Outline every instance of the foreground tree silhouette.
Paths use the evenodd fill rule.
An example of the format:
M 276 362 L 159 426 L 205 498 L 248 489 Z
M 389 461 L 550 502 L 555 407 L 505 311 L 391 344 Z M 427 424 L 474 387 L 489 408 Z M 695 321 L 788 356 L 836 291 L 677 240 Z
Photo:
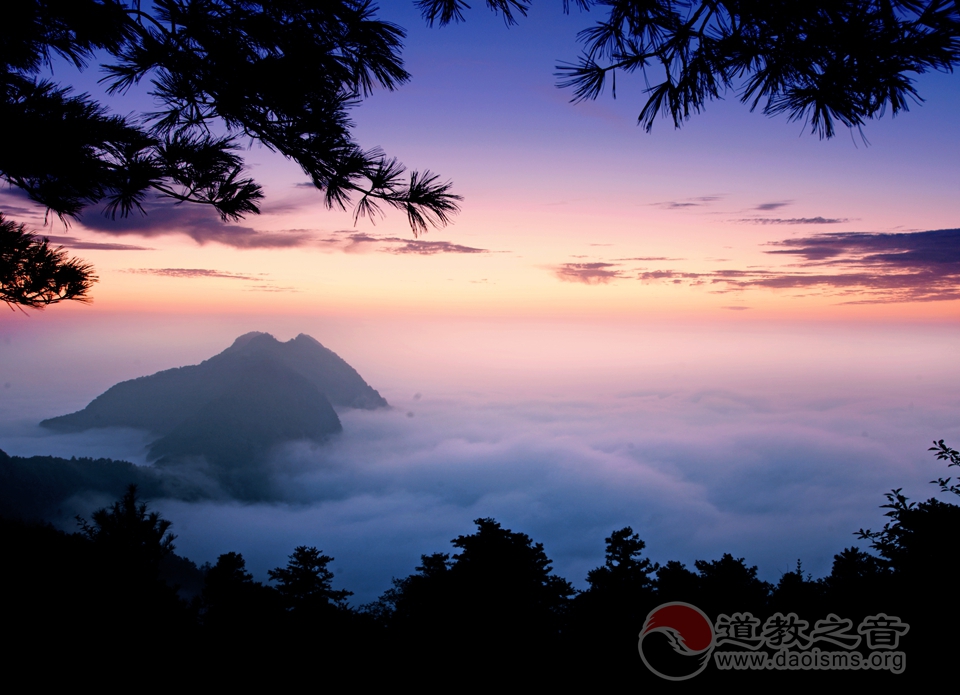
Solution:
M 176 645 L 178 654 L 163 670 L 192 677 L 206 673 L 220 682 L 271 676 L 308 663 L 362 673 L 364 678 L 385 685 L 449 678 L 565 685 L 582 680 L 606 689 L 662 682 L 642 668 L 635 644 L 647 610 L 637 612 L 630 599 L 642 595 L 651 607 L 674 599 L 695 604 L 711 617 L 746 610 L 762 620 L 777 611 L 811 621 L 833 613 L 856 624 L 883 611 L 910 624 L 901 646 L 909 655 L 911 681 L 938 676 L 955 648 L 949 629 L 960 616 L 953 600 L 957 578 L 953 549 L 960 526 L 960 506 L 933 500 L 914 505 L 894 491 L 888 501 L 888 523 L 880 532 L 860 532 L 873 541 L 877 556 L 850 547 L 835 556 L 831 575 L 816 582 L 800 566 L 782 575 L 776 589 L 758 579 L 756 568 L 726 553 L 717 561 L 695 561 L 695 572 L 674 561 L 659 567 L 641 556 L 646 546 L 628 526 L 608 536 L 605 563 L 587 574 L 589 588 L 571 601 L 572 587 L 553 573 L 542 545 L 489 519 L 477 519 L 477 531 L 451 541 L 460 553 L 424 555 L 415 575 L 397 580 L 375 609 L 359 615 L 342 606 L 348 592 L 332 590 L 331 559 L 315 548 L 297 547 L 286 567 L 271 571 L 277 590 L 255 582 L 240 554 L 226 552 L 207 572 L 199 611 L 188 611 L 166 587 L 142 573 L 123 571 L 132 558 L 170 554 L 169 524 L 139 501 L 133 487 L 116 503 L 95 513 L 92 523 L 81 522 L 84 533 L 69 535 L 54 529 L 0 519 L 0 545 L 11 571 L 0 574 L 0 586 L 11 599 L 7 623 L 17 639 L 11 651 L 18 664 L 82 666 L 104 654 L 145 671 L 157 668 L 156 656 Z M 862 684 L 872 676 L 860 672 L 794 673 L 792 679 Z M 61 641 L 59 648 L 36 649 L 51 634 L 83 634 L 83 641 Z M 960 455 L 939 441 L 933 451 L 958 466 Z M 710 669 L 696 682 L 729 681 L 729 674 Z M 750 675 L 751 680 L 782 682 L 783 674 Z M 935 480 L 950 493 L 950 480 Z
M 287 0 L 267 4 L 243 0 L 162 0 L 141 4 L 140 0 L 27 0 L 5 9 L 0 35 L 0 119 L 7 135 L 0 153 L 0 177 L 64 219 L 75 217 L 87 206 L 102 204 L 110 216 L 144 212 L 149 194 L 213 207 L 225 222 L 257 213 L 264 194 L 259 184 L 246 175 L 239 147 L 253 139 L 295 161 L 323 194 L 326 206 L 344 209 L 353 203 L 356 217 L 380 214 L 382 205 L 403 210 L 415 235 L 447 222 L 458 210 L 459 196 L 430 171 L 406 173 L 402 165 L 376 148 L 363 148 L 352 139 L 348 110 L 377 87 L 393 90 L 409 79 L 399 55 L 404 35 L 402 28 L 377 20 L 370 0 Z M 149 77 L 158 110 L 134 116 L 115 116 L 88 96 L 38 77 L 57 55 L 81 68 L 99 55 L 111 60 L 105 80 L 109 91 L 122 94 Z
M 130 485 L 122 497 L 110 506 L 93 512 L 91 522 L 76 516 L 83 537 L 90 542 L 89 565 L 98 578 L 97 595 L 91 597 L 96 610 L 96 618 L 86 632 L 98 634 L 102 644 L 108 645 L 117 658 L 144 665 L 150 662 L 156 650 L 170 643 L 171 639 L 185 639 L 195 621 L 186 603 L 178 598 L 176 588 L 166 584 L 161 575 L 161 563 L 173 554 L 175 537 L 169 530 L 172 524 L 139 500 L 137 485 Z
M 12 308 L 16 306 L 38 309 L 66 300 L 89 301 L 88 293 L 97 278 L 93 273 L 90 265 L 76 258 L 69 258 L 62 248 L 51 248 L 47 239 L 28 232 L 22 224 L 18 225 L 5 219 L 0 212 L 0 300 Z
M 862 539 L 868 540 L 894 574 L 924 582 L 930 576 L 942 576 L 953 573 L 953 557 L 942 551 L 960 531 L 960 506 L 931 498 L 924 502 L 910 502 L 899 487 L 886 494 L 887 503 L 881 507 L 888 510 L 885 515 L 889 520 L 880 531 L 860 530 L 857 535 Z M 928 450 L 936 452 L 938 459 L 950 461 L 947 467 L 960 466 L 960 453 L 945 445 L 943 440 L 939 440 Z M 930 483 L 940 486 L 941 492 L 960 496 L 960 488 L 955 484 L 951 484 L 951 478 L 940 478 Z
M 639 594 L 652 591 L 653 583 L 652 575 L 659 569 L 658 565 L 641 556 L 646 544 L 629 526 L 613 532 L 606 540 L 605 564 L 588 572 L 587 580 L 590 585 L 590 591 L 620 595 L 625 597 L 631 594 Z
M 227 672 L 244 659 L 265 659 L 268 650 L 271 658 L 283 653 L 286 645 L 275 639 L 264 645 L 264 635 L 284 634 L 286 613 L 282 599 L 277 591 L 254 580 L 241 553 L 229 552 L 219 556 L 216 563 L 206 571 L 200 603 L 200 622 L 206 637 L 205 659 L 216 663 L 217 668 Z
M 953 547 L 960 532 L 960 505 L 943 502 L 934 498 L 921 502 L 910 502 L 899 487 L 886 494 L 887 502 L 881 507 L 888 510 L 885 515 L 889 519 L 882 529 L 875 531 L 861 529 L 857 534 L 861 539 L 868 540 L 902 591 L 908 593 L 916 591 L 952 591 L 957 575 L 953 554 L 946 549 Z M 930 450 L 936 452 L 938 460 L 949 460 L 948 467 L 960 466 L 960 453 L 938 440 Z M 939 486 L 942 493 L 960 496 L 960 490 L 956 484 L 951 484 L 951 478 L 940 478 L 930 482 Z
M 501 619 L 515 625 L 521 625 L 525 617 L 549 624 L 551 616 L 558 616 L 565 609 L 567 600 L 575 592 L 567 581 L 552 573 L 552 563 L 545 553 L 541 543 L 534 543 L 528 535 L 504 529 L 493 518 L 481 518 L 474 521 L 478 528 L 476 533 L 458 537 L 451 542 L 460 552 L 454 555 L 450 570 L 452 579 L 458 586 L 458 591 L 469 598 L 461 607 L 467 619 L 478 624 L 493 623 Z M 497 632 L 503 632 L 503 626 L 497 626 Z
M 528 675 L 542 668 L 544 663 L 558 658 L 558 646 L 564 615 L 574 590 L 568 582 L 552 572 L 552 564 L 540 543 L 535 543 L 526 534 L 510 531 L 491 518 L 475 519 L 477 530 L 474 534 L 459 536 L 451 542 L 460 552 L 451 557 L 445 554 L 424 555 L 415 575 L 394 581 L 394 588 L 383 596 L 379 607 L 385 616 L 396 641 L 402 649 L 398 663 L 413 670 L 455 668 L 460 664 L 482 665 L 486 672 L 474 674 L 481 678 L 508 672 L 513 666 L 518 669 L 514 675 Z
M 109 508 L 101 508 L 91 514 L 92 524 L 79 516 L 75 517 L 83 533 L 96 547 L 101 548 L 133 569 L 155 575 L 163 558 L 173 552 L 175 536 L 168 531 L 172 523 L 162 518 L 156 510 L 148 512 L 146 503 L 139 501 L 137 485 L 130 485 L 122 497 Z
M 892 116 L 908 108 L 909 100 L 921 101 L 910 76 L 932 70 L 950 72 L 960 61 L 960 6 L 952 0 L 842 0 L 741 2 L 736 0 L 573 0 L 579 8 L 605 7 L 607 16 L 578 35 L 585 48 L 578 62 L 558 65 L 559 86 L 574 89 L 574 101 L 598 98 L 609 82 L 615 98 L 617 73 L 642 73 L 649 95 L 637 119 L 649 131 L 660 114 L 671 118 L 677 128 L 709 102 L 733 91 L 753 109 L 762 106 L 763 113 L 808 122 L 812 132 L 825 139 L 835 135 L 836 122 L 855 129 L 889 110 Z M 417 0 L 429 24 L 463 21 L 464 0 Z M 511 24 L 530 7 L 530 0 L 487 0 L 486 4 Z M 563 8 L 569 12 L 571 0 L 564 0 Z
M 5 125 L 18 136 L 8 141 L 0 158 L 2 177 L 61 216 L 74 216 L 86 206 L 105 201 L 109 213 L 127 214 L 141 207 L 148 190 L 179 201 L 212 205 L 225 221 L 258 212 L 262 189 L 244 173 L 239 144 L 252 138 L 295 161 L 326 196 L 327 205 L 344 208 L 358 193 L 357 215 L 376 213 L 381 203 L 404 210 L 415 233 L 448 221 L 459 199 L 434 174 L 413 172 L 405 180 L 403 167 L 377 149 L 365 150 L 352 140 L 347 110 L 379 86 L 391 91 L 410 78 L 399 55 L 404 31 L 398 26 L 375 19 L 375 8 L 368 0 L 294 0 L 265 4 L 243 0 L 158 0 L 148 5 L 117 0 L 41 1 L 18 3 L 6 13 L 3 32 L 2 104 Z M 100 51 L 116 61 L 106 66 L 108 91 L 123 93 L 150 76 L 159 110 L 135 118 L 111 116 L 90 97 L 33 77 L 58 54 L 81 68 Z
M 943 662 L 955 649 L 952 640 L 941 638 L 947 626 L 960 621 L 960 608 L 954 598 L 959 578 L 955 554 L 956 542 L 960 534 L 960 505 L 931 498 L 921 502 L 911 502 L 898 487 L 886 494 L 887 523 L 878 531 L 860 529 L 856 535 L 869 542 L 878 556 L 879 573 L 883 580 L 884 598 L 909 618 L 912 632 L 911 643 L 922 646 L 923 657 L 932 667 Z M 949 461 L 948 467 L 960 466 L 960 453 L 938 440 L 931 449 L 939 460 Z M 950 478 L 939 478 L 930 482 L 939 487 L 941 493 L 960 496 L 960 491 Z
M 569 629 L 575 641 L 571 657 L 579 659 L 584 673 L 608 686 L 612 682 L 636 680 L 637 636 L 647 614 L 657 603 L 655 588 L 655 574 L 660 566 L 642 555 L 646 545 L 630 526 L 614 531 L 606 538 L 605 563 L 589 571 L 586 578 L 590 588 L 574 597 L 569 623 Z
M 345 600 L 352 595 L 352 591 L 332 589 L 333 573 L 326 567 L 334 558 L 323 554 L 316 547 L 298 546 L 290 556 L 286 568 L 276 568 L 268 572 L 270 579 L 275 582 L 288 610 L 296 612 L 315 612 L 331 608 L 343 608 Z
M 365 653 L 366 634 L 364 621 L 345 603 L 353 591 L 332 589 L 333 573 L 327 568 L 334 558 L 324 554 L 315 547 L 298 546 L 290 556 L 286 566 L 267 571 L 275 585 L 282 611 L 277 627 L 283 632 L 283 638 L 276 642 L 273 654 L 294 664 L 306 660 L 328 660 L 331 666 L 349 668 L 348 664 L 369 663 L 370 656 Z

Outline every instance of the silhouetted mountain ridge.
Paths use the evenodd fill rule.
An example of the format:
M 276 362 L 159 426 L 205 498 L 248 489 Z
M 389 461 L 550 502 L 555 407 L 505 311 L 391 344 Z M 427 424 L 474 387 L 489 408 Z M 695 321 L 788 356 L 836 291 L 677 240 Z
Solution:
M 152 497 L 174 497 L 184 499 L 198 499 L 205 496 L 203 490 L 152 468 L 137 466 L 129 462 L 108 459 L 76 458 L 68 459 L 50 456 L 19 457 L 0 452 L 0 517 L 31 520 L 48 520 L 72 517 L 76 512 L 89 513 L 90 509 L 82 508 L 82 503 L 70 504 L 70 499 L 81 494 L 94 499 L 102 497 L 116 498 L 131 484 L 136 484 L 143 493 Z
M 278 342 L 271 334 L 252 332 L 239 337 L 229 348 L 200 364 L 166 370 L 147 376 L 118 383 L 96 398 L 84 410 L 42 421 L 41 426 L 62 431 L 80 431 L 101 427 L 129 427 L 143 429 L 162 435 L 168 434 L 203 411 L 229 391 L 237 397 L 237 385 L 256 378 L 257 371 L 268 365 L 276 376 L 286 369 L 295 376 L 284 380 L 288 384 L 301 379 L 312 385 L 327 403 L 322 409 L 322 419 L 327 422 L 328 434 L 341 430 L 332 407 L 373 409 L 389 405 L 378 392 L 369 386 L 344 360 L 304 333 L 285 343 Z

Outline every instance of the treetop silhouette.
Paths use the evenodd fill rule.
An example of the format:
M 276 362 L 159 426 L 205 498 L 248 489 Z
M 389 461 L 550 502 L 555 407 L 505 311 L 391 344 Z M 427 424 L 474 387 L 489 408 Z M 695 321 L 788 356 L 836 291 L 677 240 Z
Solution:
M 259 213 L 263 187 L 247 174 L 240 147 L 254 140 L 296 162 L 324 196 L 328 209 L 354 207 L 355 218 L 382 214 L 383 205 L 404 212 L 415 236 L 434 226 L 446 225 L 459 210 L 460 196 L 430 171 L 410 171 L 378 148 L 363 148 L 352 138 L 349 110 L 378 87 L 392 91 L 409 79 L 400 56 L 404 30 L 375 16 L 377 7 L 368 0 L 281 0 L 269 3 L 235 0 L 29 0 L 6 7 L 0 35 L 0 118 L 7 136 L 0 152 L 0 177 L 66 221 L 94 204 L 113 217 L 145 212 L 148 195 L 211 206 L 225 222 Z M 113 115 L 93 98 L 39 76 L 58 56 L 81 69 L 96 58 L 105 60 L 107 92 L 123 94 L 147 78 L 158 110 L 126 116 Z M 80 275 L 67 292 L 48 291 L 40 300 L 20 296 L 16 288 L 44 272 L 37 264 L 40 248 L 34 245 L 16 255 L 4 253 L 0 275 L 5 302 L 28 306 L 86 297 L 96 277 L 86 268 L 59 258 L 59 271 Z
M 289 610 L 298 611 L 307 611 L 332 607 L 343 607 L 345 601 L 353 592 L 346 590 L 332 590 L 333 573 L 326 566 L 335 559 L 323 554 L 316 547 L 298 546 L 290 556 L 287 566 L 283 568 L 279 567 L 268 571 L 270 579 L 277 583 L 277 588 Z
M 479 606 L 487 602 L 501 605 L 518 600 L 537 609 L 556 610 L 562 607 L 567 598 L 575 593 L 567 581 L 552 573 L 552 562 L 545 553 L 542 543 L 535 543 L 528 535 L 505 529 L 493 518 L 479 518 L 474 521 L 478 531 L 469 535 L 460 535 L 450 543 L 461 551 L 452 557 L 451 576 L 463 583 Z M 432 568 L 424 557 L 424 572 Z
M 605 564 L 589 571 L 587 577 L 591 592 L 599 594 L 608 594 L 622 601 L 624 596 L 635 594 L 639 595 L 652 590 L 655 574 L 660 566 L 641 555 L 647 544 L 628 526 L 612 532 L 606 539 Z
M 92 523 L 77 515 L 76 519 L 81 528 L 82 534 L 104 551 L 107 556 L 120 563 L 129 571 L 150 578 L 156 578 L 161 561 L 175 549 L 174 542 L 176 536 L 168 531 L 173 523 L 163 518 L 155 511 L 147 511 L 147 504 L 140 501 L 137 485 L 131 484 L 121 498 L 108 508 L 102 508 L 93 512 L 91 516 Z
M 859 130 L 867 120 L 909 109 L 909 101 L 922 102 L 911 76 L 930 71 L 951 72 L 960 59 L 960 6 L 952 0 L 765 0 L 744 2 L 740 0 L 574 0 L 579 9 L 605 8 L 606 16 L 577 35 L 585 50 L 576 62 L 557 65 L 560 87 L 573 89 L 573 101 L 597 99 L 609 84 L 615 98 L 617 73 L 642 73 L 649 94 L 637 120 L 648 132 L 660 115 L 671 118 L 676 127 L 705 108 L 706 103 L 733 91 L 753 110 L 759 106 L 766 115 L 786 115 L 791 121 L 805 121 L 820 138 L 834 137 L 837 123 Z M 467 4 L 461 0 L 419 0 L 418 5 L 430 25 L 462 21 Z M 486 5 L 512 24 L 531 7 L 531 0 L 487 0 Z M 564 0 L 563 9 L 569 11 L 571 2 Z
M 856 534 L 861 540 L 868 540 L 887 568 L 900 578 L 910 581 L 931 582 L 933 577 L 946 577 L 953 564 L 953 557 L 943 549 L 950 546 L 960 526 L 960 506 L 931 498 L 922 502 L 911 502 L 898 487 L 886 493 L 885 516 L 889 519 L 879 531 L 860 529 Z M 948 467 L 960 466 L 960 453 L 944 444 L 940 439 L 928 450 L 936 452 L 937 459 L 949 461 Z M 941 492 L 960 496 L 960 486 L 950 483 L 951 478 L 938 478 L 930 483 L 939 486 Z
M 81 534 L 68 535 L 51 527 L 0 519 L 0 534 L 9 571 L 0 576 L 5 594 L 14 597 L 8 615 L 15 657 L 50 664 L 72 654 L 89 661 L 89 654 L 69 641 L 52 642 L 54 649 L 36 650 L 48 634 L 90 634 L 98 648 L 128 659 L 149 661 L 171 644 L 180 645 L 187 661 L 176 661 L 189 678 L 207 672 L 221 679 L 241 662 L 243 679 L 310 662 L 355 670 L 370 666 L 372 653 L 386 684 L 446 677 L 568 684 L 572 678 L 616 687 L 658 682 L 638 662 L 637 636 L 651 610 L 668 601 L 691 602 L 713 620 L 746 612 L 758 620 L 795 613 L 806 625 L 831 614 L 854 624 L 881 611 L 910 625 L 905 647 L 914 674 L 939 674 L 956 648 L 945 632 L 959 618 L 955 601 L 949 600 L 956 588 L 955 540 L 960 523 L 960 505 L 933 500 L 912 504 L 895 491 L 888 506 L 890 523 L 879 533 L 865 532 L 878 555 L 850 547 L 835 555 L 831 575 L 815 581 L 799 562 L 773 586 L 757 578 L 757 568 L 728 553 L 713 561 L 695 560 L 693 572 L 674 560 L 658 567 L 642 557 L 644 544 L 629 526 L 610 533 L 604 565 L 588 574 L 589 589 L 578 593 L 553 573 L 541 545 L 489 518 L 476 519 L 477 531 L 451 541 L 460 553 L 423 555 L 414 575 L 399 581 L 376 604 L 357 611 L 341 603 L 349 592 L 331 590 L 330 558 L 315 548 L 298 546 L 286 567 L 269 572 L 277 589 L 255 582 L 240 553 L 222 553 L 214 566 L 207 565 L 202 596 L 190 606 L 159 578 L 143 572 L 123 549 L 170 547 L 169 523 L 149 513 L 132 486 L 112 507 L 99 510 Z M 932 449 L 952 463 L 956 451 L 937 441 Z M 710 684 L 726 677 L 714 669 L 696 681 Z M 847 682 L 843 672 L 822 673 L 823 682 Z M 849 683 L 863 684 L 863 671 L 849 673 Z M 850 652 L 859 647 L 833 642 Z M 609 581 L 618 572 L 626 583 Z
M 66 300 L 89 301 L 88 293 L 97 278 L 90 265 L 76 258 L 70 258 L 61 247 L 51 248 L 47 239 L 28 232 L 23 225 L 6 220 L 0 212 L 0 299 L 12 309 L 16 306 L 37 309 Z
M 284 0 L 267 4 L 243 0 L 158 0 L 145 6 L 138 0 L 37 0 L 13 5 L 5 15 L 0 82 L 5 95 L 0 106 L 8 132 L 16 133 L 0 155 L 0 176 L 61 217 L 75 217 L 84 207 L 103 202 L 111 215 L 141 211 L 150 190 L 177 201 L 211 205 L 225 222 L 259 212 L 262 187 L 246 175 L 240 145 L 252 139 L 296 162 L 325 195 L 327 207 L 345 208 L 357 194 L 356 216 L 376 214 L 382 203 L 405 211 L 415 234 L 447 221 L 457 210 L 458 197 L 431 172 L 412 172 L 404 179 L 404 167 L 377 148 L 364 149 L 352 139 L 348 111 L 377 87 L 393 90 L 409 79 L 399 54 L 405 32 L 398 26 L 375 19 L 376 7 L 367 0 Z M 101 55 L 114 62 L 104 65 L 108 93 L 123 93 L 149 78 L 158 110 L 127 117 L 110 115 L 94 99 L 36 76 L 57 54 L 80 68 Z

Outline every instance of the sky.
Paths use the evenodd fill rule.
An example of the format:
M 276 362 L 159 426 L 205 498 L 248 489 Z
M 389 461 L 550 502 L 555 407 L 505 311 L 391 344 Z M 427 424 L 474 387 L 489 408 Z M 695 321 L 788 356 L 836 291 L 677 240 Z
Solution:
M 515 27 L 477 7 L 462 25 L 428 29 L 410 2 L 390 2 L 379 15 L 407 29 L 403 58 L 413 79 L 394 92 L 378 91 L 352 111 L 355 138 L 365 147 L 379 146 L 411 168 L 436 172 L 465 200 L 451 225 L 414 238 L 402 214 L 391 212 L 374 221 L 327 209 L 296 164 L 255 145 L 243 154 L 267 193 L 262 213 L 229 226 L 199 207 L 151 204 L 147 216 L 112 222 L 92 209 L 67 229 L 12 189 L 0 190 L 0 209 L 94 264 L 99 277 L 91 305 L 66 304 L 32 312 L 6 311 L 0 319 L 0 448 L 13 454 L 108 455 L 144 463 L 142 434 L 110 432 L 68 437 L 42 434 L 38 420 L 78 409 L 115 382 L 207 359 L 249 330 L 267 330 L 283 341 L 305 332 L 339 354 L 395 407 L 386 413 L 345 413 L 342 439 L 320 452 L 295 446 L 277 454 L 278 479 L 289 481 L 289 501 L 281 505 L 159 503 L 175 525 L 180 551 L 199 562 L 239 549 L 262 576 L 298 544 L 320 544 L 338 559 L 337 575 L 367 601 L 414 568 L 420 553 L 449 549 L 448 541 L 487 515 L 543 541 L 557 568 L 576 584 L 602 559 L 602 539 L 617 527 L 632 525 L 657 560 L 743 555 L 773 582 L 800 558 L 819 577 L 860 526 L 880 526 L 882 493 L 897 486 L 925 498 L 942 467 L 925 451 L 933 439 L 960 441 L 957 350 L 960 345 L 960 133 L 956 125 L 960 85 L 956 75 L 923 75 L 916 80 L 924 103 L 898 116 L 869 122 L 864 131 L 821 141 L 800 124 L 751 112 L 731 94 L 677 128 L 661 119 L 648 134 L 635 123 L 643 102 L 642 79 L 619 79 L 617 96 L 575 105 L 555 84 L 556 65 L 579 55 L 576 34 L 595 19 L 542 1 Z M 53 76 L 96 95 L 99 73 L 56 65 Z M 119 113 L 151 108 L 143 89 L 108 103 Z

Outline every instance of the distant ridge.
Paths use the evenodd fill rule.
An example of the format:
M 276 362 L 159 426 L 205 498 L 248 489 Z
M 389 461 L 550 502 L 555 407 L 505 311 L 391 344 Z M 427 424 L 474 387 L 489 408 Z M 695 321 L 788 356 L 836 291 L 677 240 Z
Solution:
M 8 455 L 0 449 L 0 517 L 34 521 L 71 519 L 77 512 L 87 516 L 98 503 L 92 502 L 84 509 L 84 501 L 119 498 L 130 484 L 136 484 L 141 494 L 148 498 L 169 497 L 194 500 L 210 496 L 208 492 L 191 481 L 164 474 L 161 470 L 110 459 L 74 458 L 68 459 L 49 456 L 20 457 Z
M 236 391 L 245 380 L 261 381 L 256 375 L 266 369 L 279 380 L 284 371 L 292 372 L 293 376 L 282 380 L 285 384 L 304 380 L 313 386 L 327 403 L 324 413 L 328 428 L 340 431 L 339 420 L 331 407 L 372 409 L 389 406 L 380 394 L 366 383 L 354 369 L 337 355 L 303 333 L 283 344 L 268 333 L 252 332 L 239 336 L 229 348 L 198 365 L 175 368 L 116 384 L 80 411 L 42 421 L 41 426 L 61 431 L 80 431 L 101 427 L 129 427 L 143 429 L 162 435 L 168 434 L 186 421 L 198 416 L 206 407 L 229 391 L 236 397 L 243 397 Z
M 265 478 L 260 465 L 271 447 L 287 441 L 305 439 L 321 441 L 343 430 L 335 407 L 369 409 L 388 407 L 387 403 L 351 366 L 312 337 L 302 334 L 283 344 L 267 333 L 253 332 L 238 337 L 229 348 L 200 364 L 171 369 L 116 384 L 78 412 L 45 420 L 40 425 L 53 430 L 75 432 L 104 427 L 129 427 L 147 430 L 159 436 L 149 447 L 149 458 L 164 466 L 202 457 L 220 481 L 244 496 L 258 496 L 255 490 Z

